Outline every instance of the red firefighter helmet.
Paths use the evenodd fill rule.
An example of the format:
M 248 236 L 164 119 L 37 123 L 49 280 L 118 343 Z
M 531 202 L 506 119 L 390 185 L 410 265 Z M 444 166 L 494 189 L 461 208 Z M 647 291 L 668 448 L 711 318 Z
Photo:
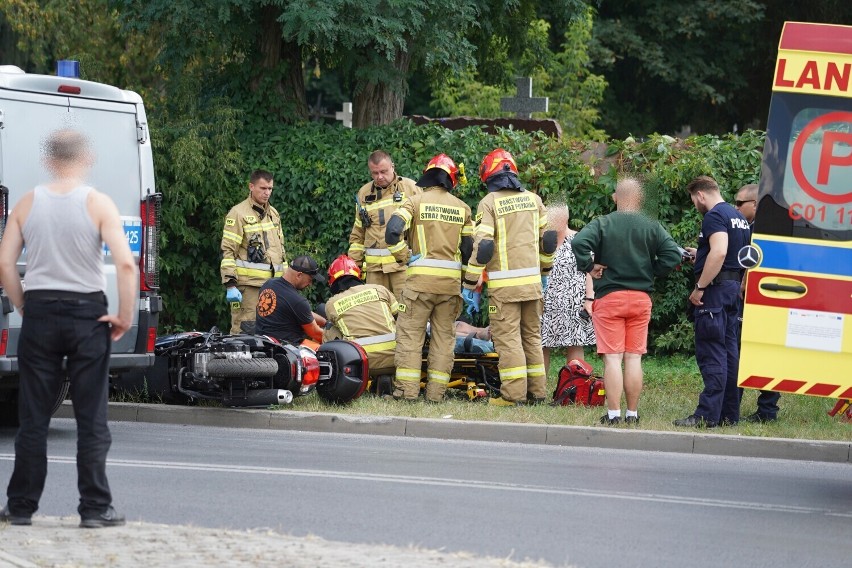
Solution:
M 340 277 L 349 275 L 361 279 L 362 275 L 361 269 L 353 259 L 346 255 L 340 255 L 330 264 L 328 271 L 328 284 L 331 285 Z
M 454 188 L 458 183 L 458 179 L 459 169 L 451 158 L 445 154 L 442 153 L 437 155 L 430 160 L 424 169 L 424 173 L 433 168 L 438 168 L 445 171 L 449 176 Z
M 480 179 L 484 183 L 490 176 L 503 170 L 504 165 L 508 164 L 510 171 L 517 175 L 518 171 L 514 158 L 509 152 L 501 148 L 498 148 L 489 153 L 482 161 L 480 165 Z

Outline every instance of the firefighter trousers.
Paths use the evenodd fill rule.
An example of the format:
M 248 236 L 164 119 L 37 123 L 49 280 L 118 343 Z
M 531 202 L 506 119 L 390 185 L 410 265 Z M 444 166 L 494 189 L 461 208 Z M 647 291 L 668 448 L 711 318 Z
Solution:
M 401 295 L 407 276 L 407 272 L 403 269 L 402 271 L 386 273 L 381 271 L 365 272 L 365 280 L 367 284 L 381 285 L 390 290 L 398 302 L 401 302 Z
M 241 302 L 231 302 L 231 325 L 230 334 L 237 334 L 243 333 L 240 328 L 242 321 L 254 323 L 256 320 L 256 310 L 260 287 L 239 285 L 237 287 L 243 296 Z
M 501 381 L 501 398 L 511 402 L 525 402 L 527 398 L 541 400 L 546 399 L 546 379 L 542 349 L 540 325 L 542 310 L 542 299 L 517 302 L 500 302 L 491 298 L 489 305 L 489 317 L 494 347 L 499 356 L 498 368 Z
M 412 400 L 419 396 L 421 376 L 422 354 L 427 322 L 431 322 L 431 334 L 427 364 L 427 376 L 426 399 L 436 403 L 442 400 L 447 387 L 454 362 L 455 328 L 455 321 L 461 310 L 462 300 L 461 295 L 432 294 L 405 289 L 401 294 L 402 298 L 397 319 L 397 345 L 395 358 L 396 372 L 394 386 L 396 397 Z

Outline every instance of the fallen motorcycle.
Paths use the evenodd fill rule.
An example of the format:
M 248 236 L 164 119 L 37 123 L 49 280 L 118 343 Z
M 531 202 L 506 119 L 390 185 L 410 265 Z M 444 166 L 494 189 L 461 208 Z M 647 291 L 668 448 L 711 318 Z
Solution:
M 346 403 L 359 397 L 368 384 L 368 368 L 366 352 L 358 345 L 343 339 L 323 343 L 316 351 L 307 346 L 282 343 L 270 337 L 246 334 L 224 335 L 214 328 L 209 332 L 189 331 L 157 338 L 155 345 L 155 366 L 143 373 L 144 384 L 140 384 L 139 376 L 124 375 L 120 386 L 125 390 L 144 390 L 151 396 L 158 396 L 167 403 L 191 403 L 198 400 L 214 400 L 230 407 L 262 407 L 291 403 L 294 396 L 305 396 L 314 391 L 325 401 L 336 404 Z

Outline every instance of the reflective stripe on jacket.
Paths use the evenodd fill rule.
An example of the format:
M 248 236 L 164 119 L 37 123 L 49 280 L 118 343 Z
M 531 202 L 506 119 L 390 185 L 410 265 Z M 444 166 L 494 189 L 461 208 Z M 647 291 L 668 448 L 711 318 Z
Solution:
M 282 276 L 286 256 L 279 212 L 269 204 L 264 208 L 249 197 L 232 208 L 225 217 L 221 246 L 222 258 L 220 265 L 221 280 L 224 285 L 233 280 L 239 285 L 261 287 L 269 278 Z M 248 248 L 253 240 L 261 244 L 264 250 L 264 262 L 250 262 L 248 258 Z M 259 213 L 258 209 L 263 209 L 263 214 Z
M 484 270 L 487 274 L 489 296 L 503 302 L 525 301 L 542 298 L 541 275 L 549 272 L 553 259 L 553 254 L 545 254 L 542 248 L 542 238 L 547 225 L 546 211 L 539 195 L 523 190 L 505 189 L 489 193 L 479 202 L 477 213 L 477 225 L 474 237 L 474 247 L 465 277 L 466 285 L 477 280 Z M 493 253 L 486 265 L 478 261 L 478 254 L 483 242 L 493 241 Z
M 359 204 L 355 210 L 355 218 L 349 239 L 348 255 L 361 265 L 364 272 L 397 272 L 405 270 L 406 266 L 397 262 L 388 250 L 385 240 L 385 229 L 388 220 L 407 198 L 421 192 L 414 181 L 408 178 L 399 176 L 385 188 L 378 188 L 371 182 L 361 187 L 357 195 Z M 363 206 L 371 221 L 369 227 L 365 227 L 358 211 Z
M 360 344 L 368 354 L 380 352 L 393 352 L 396 346 L 396 327 L 394 317 L 397 313 L 398 305 L 394 296 L 388 289 L 381 285 L 363 284 L 351 288 L 333 296 L 326 303 L 326 317 L 340 331 L 344 338 Z
M 409 247 L 412 255 L 422 255 L 408 267 L 406 287 L 415 291 L 439 294 L 459 294 L 461 289 L 461 279 L 463 268 L 459 246 L 463 236 L 473 236 L 473 226 L 470 207 L 442 187 L 432 187 L 405 201 L 395 214 L 405 221 L 408 232 L 408 242 L 404 239 L 389 249 L 396 259 L 401 262 L 407 261 Z

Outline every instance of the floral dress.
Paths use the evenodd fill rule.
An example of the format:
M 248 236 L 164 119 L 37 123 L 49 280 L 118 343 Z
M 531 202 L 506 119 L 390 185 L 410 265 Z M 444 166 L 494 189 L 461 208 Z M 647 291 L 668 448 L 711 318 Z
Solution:
M 556 253 L 545 294 L 541 327 L 542 346 L 549 348 L 594 345 L 596 341 L 591 319 L 580 317 L 586 292 L 586 275 L 577 269 L 577 264 L 571 246 L 574 234 L 568 234 L 565 238 Z

